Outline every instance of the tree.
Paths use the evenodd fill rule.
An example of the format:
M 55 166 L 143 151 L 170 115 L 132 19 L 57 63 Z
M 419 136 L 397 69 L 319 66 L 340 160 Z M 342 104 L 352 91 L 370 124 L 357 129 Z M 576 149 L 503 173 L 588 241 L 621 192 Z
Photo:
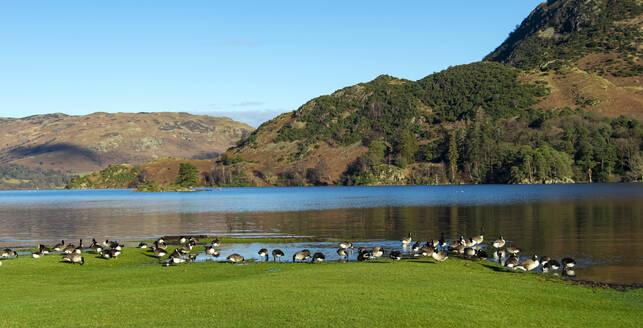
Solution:
M 193 164 L 185 163 L 180 163 L 178 175 L 176 182 L 176 184 L 185 187 L 190 187 L 195 186 L 200 184 L 199 173 L 197 169 Z
M 457 170 L 457 162 L 459 156 L 457 146 L 457 132 L 455 131 L 451 131 L 449 141 L 448 157 L 451 176 L 451 182 L 455 182 L 455 178 Z

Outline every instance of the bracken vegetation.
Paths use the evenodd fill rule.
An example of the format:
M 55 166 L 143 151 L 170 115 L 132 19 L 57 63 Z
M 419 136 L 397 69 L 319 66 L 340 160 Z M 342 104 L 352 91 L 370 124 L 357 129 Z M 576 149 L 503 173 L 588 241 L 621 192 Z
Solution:
M 37 168 L 30 168 L 23 166 L 10 164 L 8 165 L 0 166 L 0 190 L 23 189 L 54 189 L 63 187 L 70 182 L 73 175 L 53 170 L 45 170 Z

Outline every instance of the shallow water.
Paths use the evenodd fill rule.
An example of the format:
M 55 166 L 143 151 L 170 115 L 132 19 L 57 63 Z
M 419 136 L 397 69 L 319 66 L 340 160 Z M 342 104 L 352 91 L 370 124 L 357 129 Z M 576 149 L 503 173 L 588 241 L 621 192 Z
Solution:
M 510 243 L 523 249 L 525 254 L 535 253 L 558 258 L 569 255 L 578 261 L 577 278 L 630 283 L 643 281 L 643 184 L 577 184 L 573 185 L 517 185 L 370 187 L 246 188 L 227 188 L 191 193 L 134 193 L 128 190 L 59 191 L 0 191 L 0 246 L 34 245 L 41 241 L 49 243 L 60 240 L 95 239 L 135 240 L 166 235 L 197 234 L 254 236 L 310 236 L 364 240 L 389 248 L 400 247 L 398 240 L 411 231 L 415 239 L 439 238 L 442 231 L 449 238 L 477 235 L 484 225 L 486 241 L 493 240 L 501 232 Z M 336 257 L 335 245 L 322 243 L 303 245 L 235 245 L 236 249 L 222 249 L 222 259 L 233 251 L 248 257 L 256 257 L 257 249 L 278 247 L 295 250 L 301 247 L 324 252 L 330 260 Z

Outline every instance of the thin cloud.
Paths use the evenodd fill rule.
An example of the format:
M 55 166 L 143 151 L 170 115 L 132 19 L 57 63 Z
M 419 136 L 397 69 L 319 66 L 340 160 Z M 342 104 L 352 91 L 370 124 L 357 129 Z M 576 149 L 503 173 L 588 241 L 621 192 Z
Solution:
M 257 127 L 263 123 L 278 116 L 278 115 L 289 111 L 282 109 L 258 109 L 256 110 L 218 110 L 202 112 L 194 112 L 194 114 L 204 115 L 219 116 L 223 116 L 228 117 L 234 120 L 242 122 L 248 124 L 253 127 Z

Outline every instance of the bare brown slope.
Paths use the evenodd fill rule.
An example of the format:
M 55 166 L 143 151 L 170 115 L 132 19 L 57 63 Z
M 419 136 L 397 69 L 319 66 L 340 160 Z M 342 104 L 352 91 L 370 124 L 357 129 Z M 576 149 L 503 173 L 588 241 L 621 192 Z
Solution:
M 82 116 L 71 116 L 63 114 L 55 114 L 37 115 L 18 119 L 8 118 L 0 118 L 0 165 L 11 164 L 73 172 L 86 172 L 99 170 L 111 164 L 129 163 L 139 164 L 159 158 L 172 156 L 190 158 L 211 158 L 221 153 L 251 132 L 253 128 L 245 124 L 223 117 L 200 116 L 183 113 L 161 112 L 163 113 L 98 113 Z

